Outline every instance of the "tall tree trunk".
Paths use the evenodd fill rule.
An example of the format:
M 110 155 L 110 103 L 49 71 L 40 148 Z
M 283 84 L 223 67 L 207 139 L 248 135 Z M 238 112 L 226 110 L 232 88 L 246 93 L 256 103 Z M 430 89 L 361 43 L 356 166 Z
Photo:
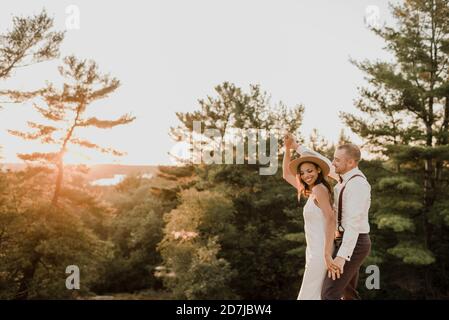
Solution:
M 449 142 L 449 96 L 446 96 L 445 99 L 445 105 L 443 122 L 442 129 L 443 130 L 442 145 L 447 145 Z
M 426 213 L 424 216 L 425 242 L 426 248 L 431 249 L 432 226 L 428 220 L 427 212 L 429 212 L 433 205 L 435 196 L 435 186 L 434 171 L 433 158 L 430 154 L 425 158 L 424 187 L 424 212 Z M 434 122 L 433 105 L 434 99 L 431 95 L 428 102 L 428 114 L 426 124 L 426 146 L 429 148 L 433 147 L 433 130 L 432 126 Z
M 37 268 L 39 260 L 39 256 L 36 255 L 32 260 L 30 266 L 26 268 L 23 272 L 23 276 L 20 282 L 19 288 L 15 296 L 15 299 L 20 300 L 24 300 L 28 299 L 30 285 L 34 277 L 35 272 Z
M 435 185 L 434 172 L 433 159 L 432 155 L 426 155 L 425 160 L 424 185 L 424 213 L 423 217 L 424 237 L 425 247 L 432 252 L 432 242 L 433 226 L 429 221 L 428 213 L 429 213 L 433 205 L 435 197 Z M 429 149 L 433 147 L 433 138 L 434 136 L 433 131 L 434 117 L 433 110 L 434 96 L 429 96 L 426 124 L 426 145 Z M 424 278 L 425 286 L 424 290 L 426 298 L 431 298 L 432 292 L 432 276 L 427 270 Z M 433 91 L 433 84 L 432 82 L 430 91 Z M 434 75 L 432 73 L 431 78 L 433 79 Z
M 58 159 L 57 168 L 57 175 L 55 185 L 55 189 L 52 201 L 52 205 L 55 206 L 56 206 L 58 201 L 61 189 L 63 178 L 63 168 L 64 170 L 62 156 Z
M 449 141 L 449 96 L 448 96 L 446 97 L 445 98 L 445 104 L 443 120 L 441 131 L 441 135 L 439 139 L 438 140 L 437 144 L 443 146 L 448 145 Z M 443 161 L 440 160 L 436 162 L 435 175 L 436 182 L 439 183 L 441 180 L 441 176 L 443 168 Z
M 57 162 L 57 176 L 55 184 L 55 188 L 54 195 L 52 201 L 52 205 L 56 207 L 60 193 L 63 180 L 63 173 L 64 169 L 63 158 L 66 152 L 68 143 L 72 137 L 74 130 L 77 126 L 81 113 L 81 111 L 84 105 L 80 103 L 77 108 L 77 112 L 72 124 L 66 135 L 58 155 Z

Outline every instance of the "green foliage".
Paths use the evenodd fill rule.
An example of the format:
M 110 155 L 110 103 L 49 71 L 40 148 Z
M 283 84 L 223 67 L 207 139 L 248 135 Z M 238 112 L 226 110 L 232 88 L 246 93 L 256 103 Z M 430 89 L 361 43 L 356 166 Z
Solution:
M 108 200 L 115 209 L 114 216 L 109 220 L 108 239 L 113 243 L 112 254 L 104 263 L 104 269 L 94 287 L 95 292 L 100 293 L 132 292 L 149 288 L 156 289 L 161 288 L 161 281 L 154 276 L 154 270 L 161 262 L 160 254 L 156 250 L 157 245 L 162 239 L 162 232 L 164 225 L 162 217 L 164 207 L 160 201 L 149 193 L 153 185 L 151 180 L 136 176 L 130 176 L 121 182 L 108 196 Z
M 54 84 L 48 83 L 46 87 L 31 93 L 11 90 L 2 93 L 16 102 L 34 101 L 33 106 L 45 121 L 41 123 L 27 121 L 31 131 L 27 132 L 15 130 L 8 130 L 10 134 L 17 136 L 26 140 L 32 140 L 39 141 L 43 144 L 51 145 L 55 151 L 47 152 L 34 152 L 23 154 L 18 154 L 19 158 L 25 161 L 43 163 L 56 169 L 57 176 L 52 204 L 57 205 L 63 180 L 64 166 L 63 159 L 69 148 L 75 146 L 92 149 L 104 153 L 108 153 L 119 156 L 124 154 L 112 148 L 106 148 L 77 136 L 78 131 L 82 128 L 94 127 L 104 129 L 108 129 L 127 124 L 136 119 L 127 113 L 115 120 L 102 120 L 88 115 L 88 108 L 93 102 L 107 97 L 119 87 L 120 83 L 116 78 L 112 78 L 108 75 L 103 75 L 98 71 L 98 66 L 94 61 L 80 60 L 73 56 L 64 57 L 63 65 L 59 66 L 59 73 L 64 79 L 64 83 L 60 89 L 55 88 Z
M 432 209 L 431 213 L 432 223 L 434 224 L 438 224 L 442 225 L 449 226 L 449 201 L 445 199 L 442 199 L 436 203 Z
M 305 242 L 305 236 L 304 232 L 300 232 L 298 233 L 290 233 L 285 235 L 284 238 L 285 239 L 289 241 L 292 241 L 297 242 L 301 244 L 304 244 Z
M 229 286 L 229 282 L 235 275 L 228 261 L 220 256 L 220 246 L 218 242 L 220 238 L 224 240 L 230 237 L 237 237 L 231 223 L 234 215 L 233 203 L 222 194 L 217 192 L 205 191 L 200 192 L 193 189 L 189 189 L 181 192 L 181 205 L 166 215 L 167 224 L 164 230 L 164 238 L 160 245 L 160 249 L 165 265 L 170 271 L 169 275 L 163 278 L 165 285 L 173 291 L 175 297 L 183 299 L 228 299 L 237 297 Z
M 170 128 L 170 135 L 176 141 L 184 141 L 190 145 L 190 151 L 194 150 L 190 139 L 194 130 L 194 121 L 201 122 L 201 127 L 203 131 L 205 128 L 218 130 L 220 136 L 212 138 L 202 135 L 203 139 L 200 143 L 202 150 L 208 150 L 212 146 L 223 151 L 226 137 L 233 138 L 234 129 L 250 129 L 269 130 L 277 139 L 277 143 L 280 144 L 283 138 L 282 131 L 295 132 L 301 124 L 304 107 L 299 105 L 289 108 L 281 102 L 275 105 L 271 104 L 268 94 L 260 89 L 260 85 L 250 85 L 249 91 L 245 92 L 230 82 L 225 82 L 215 87 L 217 97 L 206 96 L 208 98 L 199 100 L 200 110 L 184 113 L 175 113 L 181 125 Z M 248 150 L 248 137 L 237 137 L 236 140 L 244 145 L 244 150 Z M 279 150 L 270 150 L 270 146 L 267 146 L 267 152 L 279 154 Z M 251 155 L 246 151 L 244 158 L 246 162 Z M 236 156 L 234 151 L 233 161 L 236 162 Z M 184 163 L 189 161 L 178 159 L 179 161 Z
M 415 182 L 400 176 L 391 176 L 387 177 L 381 178 L 377 185 L 380 190 L 388 190 L 388 192 L 390 192 L 394 191 L 402 193 L 416 193 L 420 191 L 420 187 Z
M 386 48 L 395 59 L 388 62 L 374 61 L 353 62 L 357 67 L 365 73 L 368 84 L 360 89 L 360 98 L 355 102 L 362 116 L 342 112 L 341 117 L 350 128 L 364 139 L 369 151 L 380 154 L 376 170 L 368 170 L 367 175 L 372 187 L 371 222 L 373 239 L 373 248 L 379 258 L 385 291 L 378 295 L 383 298 L 408 297 L 440 298 L 448 296 L 449 284 L 445 269 L 449 262 L 448 250 L 447 205 L 449 171 L 447 166 L 449 157 L 449 80 L 446 62 L 449 57 L 449 2 L 445 0 L 435 0 L 429 1 L 412 0 L 392 5 L 392 12 L 396 21 L 395 26 L 372 30 L 386 41 Z M 376 293 L 370 293 L 370 297 L 377 297 Z M 370 160 L 369 166 L 376 163 Z M 403 273 L 395 272 L 404 269 Z M 426 266 L 424 272 L 421 266 Z
M 0 35 L 0 79 L 4 79 L 9 77 L 14 69 L 26 65 L 37 63 L 57 57 L 59 54 L 59 46 L 64 37 L 64 33 L 51 30 L 53 26 L 53 19 L 48 16 L 44 9 L 42 12 L 36 15 L 27 17 L 13 17 L 13 25 L 11 29 L 4 34 Z
M 397 215 L 382 215 L 377 217 L 377 225 L 379 229 L 390 228 L 395 232 L 412 231 L 416 230 L 415 229 L 412 219 L 404 217 Z
M 292 299 L 297 295 L 304 270 L 306 244 L 302 216 L 302 204 L 298 205 L 296 191 L 282 179 L 281 170 L 271 176 L 260 176 L 260 164 L 226 165 L 193 165 L 189 163 L 179 167 L 160 167 L 156 176 L 150 179 L 132 175 L 114 188 L 93 188 L 83 180 L 81 171 L 62 169 L 62 158 L 70 144 L 115 154 L 120 152 L 77 137 L 78 129 L 88 127 L 105 129 L 132 122 L 134 118 L 126 114 L 112 121 L 88 115 L 87 108 L 93 101 L 105 98 L 120 86 L 118 79 L 99 74 L 96 63 L 67 56 L 60 71 L 66 85 L 59 89 L 51 85 L 34 92 L 1 92 L 17 103 L 42 98 L 34 107 L 47 123 L 29 122 L 30 132 L 10 131 L 16 136 L 58 146 L 56 153 L 33 152 L 21 155 L 22 159 L 56 165 L 61 187 L 58 205 L 51 205 L 55 174 L 50 168 L 30 168 L 16 172 L 0 173 L 0 298 L 9 299 L 77 298 L 92 295 L 167 289 L 174 299 Z M 447 298 L 449 285 L 446 267 L 449 263 L 448 159 L 449 125 L 448 57 L 449 9 L 447 0 L 422 1 L 410 0 L 392 7 L 397 25 L 374 31 L 384 39 L 395 62 L 353 62 L 367 75 L 368 85 L 361 88 L 356 105 L 363 116 L 342 113 L 342 118 L 352 131 L 364 138 L 368 149 L 380 158 L 361 161 L 360 166 L 372 186 L 372 201 L 370 213 L 372 251 L 364 265 L 377 264 L 381 271 L 381 290 L 369 291 L 362 285 L 367 275 L 361 270 L 360 288 L 365 299 Z M 215 95 L 199 100 L 199 110 L 176 114 L 180 124 L 169 132 L 178 141 L 187 141 L 193 130 L 193 121 L 200 121 L 203 127 L 217 129 L 221 135 L 219 141 L 205 139 L 201 146 L 221 145 L 228 128 L 282 130 L 298 133 L 304 110 L 302 104 L 289 109 L 282 102 L 272 105 L 268 94 L 255 84 L 245 91 L 231 83 L 225 82 L 215 87 Z M 14 29 L 0 40 L 0 78 L 7 78 L 23 57 L 32 57 L 31 63 L 55 57 L 63 34 L 51 32 L 52 22 L 44 13 L 33 18 L 14 20 Z M 76 264 L 81 270 L 81 291 L 74 293 L 65 288 L 65 267 Z M 310 138 L 311 147 L 331 157 L 334 149 L 315 129 Z M 348 142 L 348 138 L 342 130 L 338 142 Z M 268 150 L 280 157 L 281 150 Z M 245 151 L 249 141 L 243 140 Z
M 91 285 L 96 279 L 102 261 L 109 255 L 111 245 L 100 239 L 88 225 L 84 224 L 79 215 L 81 208 L 74 205 L 55 208 L 50 203 L 50 195 L 45 187 L 51 184 L 46 169 L 30 168 L 21 172 L 1 174 L 0 219 L 1 223 L 0 252 L 0 296 L 5 299 L 23 299 L 74 298 L 78 294 L 89 294 Z M 81 272 L 81 290 L 76 293 L 66 288 L 65 283 L 66 276 L 65 271 L 68 265 L 75 265 L 79 267 Z M 98 204 L 94 203 L 90 205 L 84 202 L 82 214 L 86 216 L 98 209 Z
M 274 176 L 260 176 L 259 171 L 260 165 L 245 164 L 241 165 L 197 165 L 195 171 L 197 179 L 189 192 L 182 192 L 181 205 L 170 215 L 167 225 L 185 226 L 185 230 L 198 233 L 198 237 L 190 243 L 177 243 L 169 240 L 170 229 L 166 230 L 162 248 L 162 254 L 167 267 L 175 267 L 174 273 L 183 275 L 190 270 L 181 268 L 191 264 L 195 255 L 191 252 L 199 249 L 190 247 L 200 243 L 205 246 L 207 233 L 212 233 L 220 245 L 217 258 L 224 258 L 229 264 L 231 268 L 227 284 L 228 290 L 223 290 L 221 298 L 233 293 L 244 299 L 287 299 L 297 295 L 304 258 L 305 244 L 296 242 L 302 235 L 292 235 L 301 232 L 302 222 L 299 217 L 295 191 L 282 180 L 280 167 Z M 228 128 L 249 129 L 275 129 L 279 127 L 290 132 L 296 132 L 301 124 L 303 107 L 299 105 L 290 111 L 281 103 L 274 107 L 270 103 L 266 93 L 261 91 L 260 86 L 251 86 L 247 93 L 231 84 L 225 82 L 215 88 L 218 96 L 200 100 L 201 110 L 190 113 L 176 114 L 181 123 L 177 128 L 172 128 L 173 136 L 186 142 L 193 129 L 193 120 L 201 121 L 205 128 L 217 128 L 223 137 Z M 181 286 L 176 277 L 166 279 L 168 285 L 175 290 Z M 281 157 L 279 150 L 268 150 L 275 153 Z M 279 134 L 277 143 L 282 143 L 282 138 Z M 202 200 L 197 200 L 197 194 L 202 196 Z M 251 155 L 245 153 L 245 161 Z M 244 139 L 245 151 L 248 142 Z M 316 145 L 322 142 L 317 138 Z M 216 200 L 218 193 L 221 198 Z M 215 199 L 209 202 L 207 198 Z
M 435 258 L 431 251 L 424 249 L 422 245 L 415 243 L 408 242 L 406 243 L 401 243 L 392 248 L 388 249 L 388 253 L 389 253 L 401 259 L 404 263 L 408 264 L 421 265 L 427 265 L 431 264 L 435 262 Z

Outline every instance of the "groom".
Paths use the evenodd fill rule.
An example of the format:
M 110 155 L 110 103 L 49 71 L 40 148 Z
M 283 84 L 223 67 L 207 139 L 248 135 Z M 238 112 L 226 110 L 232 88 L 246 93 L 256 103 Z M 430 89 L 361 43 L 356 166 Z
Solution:
M 369 235 L 370 228 L 368 220 L 368 212 L 370 207 L 371 197 L 371 187 L 365 176 L 358 167 L 358 164 L 361 159 L 361 154 L 360 150 L 356 145 L 348 143 L 338 146 L 334 154 L 330 176 L 339 181 L 334 190 L 335 208 L 336 214 L 340 208 L 341 216 L 341 225 L 344 231 L 342 241 L 339 247 L 335 248 L 333 265 L 329 270 L 329 276 L 325 278 L 322 289 L 322 300 L 350 300 L 361 299 L 356 289 L 359 275 L 359 270 L 364 260 L 370 252 L 371 247 L 371 243 Z M 303 146 L 298 146 L 296 143 L 295 148 L 299 154 L 306 152 L 315 152 Z M 344 192 L 339 196 L 344 187 Z

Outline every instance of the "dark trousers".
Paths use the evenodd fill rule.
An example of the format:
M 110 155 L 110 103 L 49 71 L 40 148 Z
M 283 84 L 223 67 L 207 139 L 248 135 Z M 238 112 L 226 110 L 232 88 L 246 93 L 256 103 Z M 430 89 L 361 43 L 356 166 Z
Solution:
M 370 254 L 371 244 L 369 234 L 359 234 L 357 242 L 350 260 L 345 263 L 343 270 L 344 271 L 341 275 L 339 279 L 333 280 L 326 275 L 326 277 L 323 283 L 321 296 L 323 300 L 339 300 L 343 298 L 345 300 L 359 300 L 360 297 L 356 289 L 359 276 L 359 271 L 364 259 Z M 336 249 L 334 253 L 334 257 L 336 256 L 338 249 Z

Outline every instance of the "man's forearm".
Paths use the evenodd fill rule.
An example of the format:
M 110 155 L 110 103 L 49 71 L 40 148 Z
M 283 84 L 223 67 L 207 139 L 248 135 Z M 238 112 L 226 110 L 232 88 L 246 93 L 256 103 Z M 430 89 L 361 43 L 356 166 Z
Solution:
M 342 243 L 337 253 L 337 256 L 341 257 L 348 261 L 349 261 L 353 253 L 354 248 L 355 248 L 359 233 L 351 228 L 346 230 L 345 231 L 343 235 Z

